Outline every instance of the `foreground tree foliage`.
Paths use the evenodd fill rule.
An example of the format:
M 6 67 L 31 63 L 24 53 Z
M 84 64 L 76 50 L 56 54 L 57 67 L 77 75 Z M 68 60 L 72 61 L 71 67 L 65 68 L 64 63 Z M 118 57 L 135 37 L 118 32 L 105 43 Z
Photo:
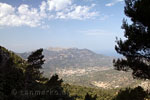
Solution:
M 40 70 L 41 67 L 42 69 L 42 65 L 44 62 L 44 57 L 42 54 L 43 49 L 40 49 L 34 52 L 30 55 L 26 61 L 21 58 L 10 51 L 0 46 L 0 100 L 113 100 L 113 99 L 116 95 L 117 90 L 110 89 L 110 90 L 99 89 L 87 87 L 71 85 L 67 84 L 63 84 L 63 80 L 59 78 L 57 74 L 52 76 L 51 77 L 50 79 L 44 78 Z M 120 94 L 119 98 L 125 95 L 124 93 L 118 93 Z M 137 98 L 137 96 L 137 92 L 133 91 L 132 93 L 136 95 Z M 139 95 L 138 96 L 144 97 L 142 96 L 144 95 Z M 138 92 L 138 93 L 144 93 L 142 92 Z M 119 96 L 115 97 L 118 98 L 118 97 Z
M 132 23 L 130 24 L 129 25 L 125 19 L 123 22 L 122 29 L 124 29 L 124 35 L 126 39 L 124 40 L 117 40 L 117 44 L 115 47 L 116 51 L 120 54 L 121 54 L 126 58 L 124 59 L 119 59 L 114 61 L 114 65 L 117 70 L 119 70 L 128 71 L 129 69 L 133 70 L 133 77 L 135 78 L 146 79 L 150 79 L 150 0 L 125 0 L 125 15 L 131 19 Z
M 26 61 L 21 58 L 13 53 L 4 48 L 0 46 L 0 100 L 86 100 L 112 100 L 113 97 L 116 91 L 112 90 L 105 90 L 90 88 L 86 87 L 78 86 L 63 84 L 63 80 L 59 78 L 57 74 L 52 76 L 51 77 L 50 79 L 44 78 L 42 74 L 39 69 L 41 68 L 43 63 L 44 63 L 44 58 L 42 54 L 42 49 L 40 49 L 34 52 L 30 55 Z
M 133 89 L 129 88 L 124 89 L 126 90 L 121 90 L 118 94 L 113 100 L 145 100 L 145 99 L 147 95 L 147 94 L 142 87 L 139 86 Z
M 87 93 L 85 97 L 85 100 L 96 100 L 97 96 L 96 95 L 93 97 Z
M 28 57 L 27 61 L 28 65 L 25 69 L 25 88 L 30 89 L 36 89 L 35 85 L 36 86 L 37 86 L 44 81 L 46 81 L 46 77 L 45 79 L 42 75 L 42 72 L 40 72 L 40 69 L 42 69 L 42 65 L 44 64 L 44 58 L 43 60 L 44 56 L 42 54 L 43 49 L 40 49 L 34 52 Z
M 16 56 L 11 52 L 9 52 L 4 48 L 0 46 L 0 100 L 18 100 L 19 96 L 18 97 L 13 95 L 11 92 L 11 91 L 15 89 L 20 90 L 22 90 L 24 86 L 24 77 L 23 70 L 20 68 L 18 67 L 22 67 L 22 65 L 20 65 L 24 63 L 22 59 Z M 21 64 L 17 64 L 17 63 L 21 63 Z
M 113 100 L 113 97 L 114 99 L 116 92 L 119 90 L 115 89 L 110 89 L 106 90 L 106 89 L 95 88 L 80 86 L 75 85 L 63 84 L 63 87 L 65 91 L 68 91 L 71 97 L 75 97 L 75 100 Z
M 10 51 L 0 46 L 0 100 L 74 100 L 74 98 L 69 96 L 69 93 L 63 91 L 62 84 L 63 80 L 59 79 L 58 75 L 53 75 L 50 79 L 44 78 L 40 70 L 42 68 L 42 64 L 44 64 L 44 57 L 42 54 L 43 49 L 40 49 L 34 52 L 28 57 L 27 61 L 24 60 Z
M 117 52 L 125 57 L 124 59 L 122 58 L 123 59 L 114 60 L 114 63 L 115 69 L 125 71 L 131 70 L 133 71 L 132 74 L 134 78 L 141 79 L 150 79 L 150 0 L 125 0 L 125 9 L 124 11 L 126 16 L 130 18 L 132 23 L 130 24 L 127 23 L 127 20 L 123 20 L 122 30 L 123 29 L 124 29 L 124 33 L 125 39 L 123 40 L 120 39 L 119 41 L 117 38 L 117 44 L 115 47 L 115 48 Z M 121 90 L 118 94 L 114 99 L 115 100 L 146 100 L 144 99 L 148 94 L 140 87 L 138 87 L 134 89 L 128 88 L 125 89 L 127 90 Z

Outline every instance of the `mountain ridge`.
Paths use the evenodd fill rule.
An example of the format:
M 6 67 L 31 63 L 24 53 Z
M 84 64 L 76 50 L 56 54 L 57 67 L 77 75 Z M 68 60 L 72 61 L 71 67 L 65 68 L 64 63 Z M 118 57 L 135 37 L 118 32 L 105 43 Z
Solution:
M 75 68 L 82 67 L 80 68 L 89 67 L 104 67 L 104 66 L 108 67 L 112 67 L 112 62 L 113 58 L 111 57 L 105 56 L 101 54 L 94 53 L 94 52 L 88 49 L 69 48 L 47 48 L 49 49 L 45 49 L 44 48 L 43 53 L 45 57 L 45 61 L 46 59 L 44 66 L 43 64 L 43 68 L 49 69 L 53 71 L 57 69 L 55 68 L 67 68 L 65 67 L 69 68 L 72 67 L 70 68 Z M 32 53 L 30 52 L 26 53 L 16 53 L 20 56 L 25 59 Z

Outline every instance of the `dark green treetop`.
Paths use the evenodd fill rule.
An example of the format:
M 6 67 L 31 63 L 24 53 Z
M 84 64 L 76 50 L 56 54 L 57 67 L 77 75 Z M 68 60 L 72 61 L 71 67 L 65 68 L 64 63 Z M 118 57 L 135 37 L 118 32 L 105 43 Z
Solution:
M 26 67 L 25 76 L 25 85 L 26 83 L 25 88 L 31 89 L 35 89 L 35 86 L 37 86 L 37 84 L 42 82 L 46 80 L 46 78 L 44 78 L 42 74 L 44 74 L 39 70 L 42 68 L 42 64 L 43 66 L 45 59 L 44 61 L 44 57 L 42 53 L 43 49 L 39 49 L 37 50 L 30 55 L 27 60 L 28 66 Z
M 28 61 L 27 62 L 36 69 L 38 69 L 42 68 L 42 64 L 43 65 L 45 60 L 43 59 L 44 57 L 43 53 L 42 55 L 43 49 L 39 49 L 34 52 L 32 52 L 32 54 L 28 57 Z
M 97 96 L 96 94 L 94 97 L 93 97 L 87 93 L 85 96 L 85 100 L 96 100 Z
M 129 69 L 133 70 L 133 74 L 132 72 L 134 78 L 146 79 L 150 79 L 150 0 L 125 0 L 125 9 L 124 11 L 126 16 L 130 18 L 132 23 L 129 25 L 125 19 L 123 22 L 122 29 L 124 29 L 124 35 L 126 39 L 124 40 L 118 40 L 117 38 L 117 44 L 115 47 L 115 48 L 117 52 L 125 57 L 125 59 L 122 59 L 114 60 L 114 63 L 115 69 L 119 70 L 128 71 Z

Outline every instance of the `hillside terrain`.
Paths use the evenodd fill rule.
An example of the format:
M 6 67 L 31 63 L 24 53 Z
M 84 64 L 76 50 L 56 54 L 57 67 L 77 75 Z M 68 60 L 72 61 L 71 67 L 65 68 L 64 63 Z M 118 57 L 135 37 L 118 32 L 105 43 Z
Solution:
M 65 83 L 68 83 L 83 86 L 98 88 L 110 89 L 127 87 L 129 86 L 134 87 L 138 85 L 139 84 L 143 84 L 141 80 L 137 80 L 132 78 L 131 70 L 130 72 L 122 72 L 114 70 L 113 67 L 112 63 L 113 57 L 110 57 L 99 54 L 97 54 L 87 49 L 67 48 L 47 48 L 49 49 L 44 49 L 43 53 L 45 57 L 45 64 L 43 65 L 43 69 L 40 71 L 43 71 L 45 76 L 47 77 L 51 77 L 52 75 L 56 73 L 63 79 Z M 28 53 L 24 53 L 18 54 L 25 59 L 26 59 L 30 52 Z
M 131 72 L 123 72 L 117 71 L 112 68 L 106 67 L 98 68 L 100 67 L 95 68 L 97 67 L 92 68 L 88 67 L 90 68 L 84 68 L 78 69 L 80 68 L 68 69 L 57 69 L 56 73 L 63 79 L 65 83 L 68 83 L 83 86 L 97 88 L 110 89 L 119 88 L 130 87 L 134 87 L 140 84 L 145 81 L 133 79 Z M 148 86 L 144 87 L 147 88 L 147 87 Z
M 79 68 L 96 67 L 112 67 L 112 62 L 113 58 L 111 57 L 106 56 L 99 54 L 97 54 L 87 49 L 68 48 L 47 48 L 49 49 L 44 49 L 43 53 L 45 57 L 45 61 L 46 60 L 44 65 L 43 66 L 44 69 L 47 69 L 44 71 L 50 70 L 48 71 L 54 72 L 52 71 L 56 71 L 56 68 Z M 32 52 L 29 52 L 25 53 L 18 53 L 22 58 L 26 59 L 31 53 Z
M 14 63 L 17 67 L 18 68 L 24 70 L 24 66 L 22 66 L 26 64 L 26 63 L 24 59 L 23 59 L 19 56 L 14 53 L 15 52 L 10 51 L 7 49 L 1 46 L 0 47 L 0 68 L 2 68 L 7 65 L 8 61 L 11 59 L 13 64 Z
M 54 89 L 55 85 L 59 87 L 59 92 L 68 99 L 64 99 L 67 100 L 88 100 L 85 98 L 94 98 L 89 100 L 117 100 L 115 99 L 119 94 L 120 93 L 126 91 L 127 95 L 123 93 L 123 97 L 125 95 L 129 98 L 132 96 L 137 97 L 142 93 L 145 93 L 142 88 L 138 87 L 139 85 L 147 89 L 148 86 L 149 88 L 149 81 L 135 80 L 131 77 L 131 72 L 120 72 L 115 70 L 111 67 L 107 67 L 105 66 L 103 67 L 81 67 L 56 68 L 55 72 L 48 73 L 44 73 L 46 77 L 47 74 L 49 78 L 50 79 L 44 78 L 43 82 L 39 83 L 40 81 L 35 80 L 35 82 L 29 84 L 33 85 L 31 89 L 42 89 L 42 90 L 47 89 Z M 26 82 L 26 75 L 28 75 L 29 74 L 25 74 L 28 70 L 26 69 L 30 66 L 27 61 L 21 58 L 11 51 L 8 50 L 3 47 L 0 47 L 0 70 L 1 68 L 0 78 L 1 80 L 0 87 L 3 91 L 0 91 L 0 100 L 12 100 L 21 100 L 21 98 L 27 100 L 59 100 L 57 99 L 52 99 L 53 95 L 36 96 L 35 94 L 35 97 L 31 96 L 27 95 L 32 99 L 26 99 L 25 95 L 19 94 L 25 89 L 29 89 L 25 83 Z M 11 94 L 13 89 L 17 89 L 17 95 L 13 95 Z M 150 100 L 146 96 L 144 100 Z M 58 95 L 54 97 L 57 98 L 62 96 Z M 61 77 L 62 78 L 64 82 L 62 83 Z M 130 87 L 132 88 L 125 88 L 127 87 L 131 86 Z M 54 75 L 56 73 L 59 75 Z M 129 93 L 131 92 L 129 91 L 135 91 L 133 92 Z M 134 95 L 135 92 L 137 96 Z M 29 79 L 32 80 L 31 78 Z M 36 99 L 39 98 L 41 99 Z

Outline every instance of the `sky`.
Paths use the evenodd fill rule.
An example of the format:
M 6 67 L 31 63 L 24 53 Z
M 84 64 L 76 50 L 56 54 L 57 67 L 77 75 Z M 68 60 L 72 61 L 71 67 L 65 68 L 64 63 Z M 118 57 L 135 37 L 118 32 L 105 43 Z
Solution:
M 5 47 L 15 52 L 25 52 L 34 50 L 40 48 L 57 47 L 72 48 L 72 47 L 81 49 L 86 48 L 102 54 L 109 55 L 117 55 L 114 48 L 116 43 L 116 37 L 123 38 L 123 31 L 121 28 L 123 18 L 125 18 L 124 11 L 124 0 L 0 0 L 0 45 Z

